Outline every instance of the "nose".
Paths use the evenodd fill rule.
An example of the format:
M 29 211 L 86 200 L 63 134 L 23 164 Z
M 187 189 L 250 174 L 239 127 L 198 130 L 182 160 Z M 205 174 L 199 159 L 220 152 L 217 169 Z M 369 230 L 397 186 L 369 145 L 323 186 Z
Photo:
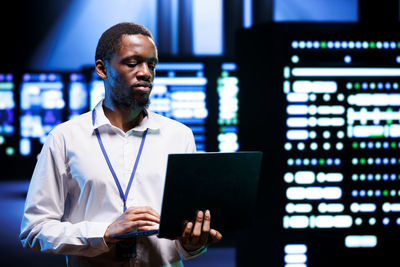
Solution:
M 147 81 L 151 80 L 152 74 L 152 73 L 147 63 L 146 62 L 142 62 L 139 66 L 137 74 L 137 78 L 140 79 L 146 80 Z

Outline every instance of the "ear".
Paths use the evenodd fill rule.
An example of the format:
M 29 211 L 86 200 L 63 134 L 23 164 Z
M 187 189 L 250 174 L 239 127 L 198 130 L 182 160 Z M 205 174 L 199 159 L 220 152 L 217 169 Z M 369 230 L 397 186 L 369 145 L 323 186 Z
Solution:
M 98 76 L 102 79 L 106 79 L 107 77 L 107 71 L 104 60 L 98 59 L 95 63 L 95 70 Z

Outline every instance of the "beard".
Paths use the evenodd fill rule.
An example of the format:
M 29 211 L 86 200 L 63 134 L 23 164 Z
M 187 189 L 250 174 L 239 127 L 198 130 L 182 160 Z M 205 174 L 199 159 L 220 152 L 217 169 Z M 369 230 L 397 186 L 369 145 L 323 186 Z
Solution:
M 117 93 L 118 94 L 114 94 L 113 100 L 116 105 L 121 107 L 133 109 L 138 110 L 136 109 L 141 109 L 148 108 L 150 104 L 150 100 L 149 96 L 147 96 L 138 92 L 134 91 L 133 92 L 133 93 L 129 95 L 125 95 Z

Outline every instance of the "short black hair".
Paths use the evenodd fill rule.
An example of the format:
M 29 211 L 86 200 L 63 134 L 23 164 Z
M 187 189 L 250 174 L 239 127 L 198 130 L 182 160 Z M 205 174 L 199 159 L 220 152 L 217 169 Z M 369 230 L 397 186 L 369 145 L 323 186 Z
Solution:
M 103 60 L 108 60 L 119 48 L 121 41 L 121 37 L 126 34 L 129 35 L 141 34 L 149 37 L 153 39 L 151 32 L 144 26 L 136 23 L 130 22 L 124 22 L 115 25 L 106 30 L 101 36 L 99 40 L 96 48 L 95 57 L 95 62 L 99 59 Z

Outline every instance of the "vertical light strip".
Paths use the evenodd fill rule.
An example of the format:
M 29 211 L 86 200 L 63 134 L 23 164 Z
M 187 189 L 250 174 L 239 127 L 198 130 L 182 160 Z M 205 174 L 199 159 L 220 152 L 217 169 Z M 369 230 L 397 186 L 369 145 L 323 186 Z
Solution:
M 179 20 L 179 0 L 171 0 L 171 25 L 170 23 L 171 29 L 171 51 L 173 55 L 177 55 L 178 53 L 178 44 Z
M 249 28 L 252 26 L 253 22 L 252 13 L 253 15 L 253 5 L 252 1 L 254 0 L 243 0 L 243 27 L 245 28 Z
M 223 50 L 223 0 L 193 0 L 193 21 L 192 26 L 193 50 L 193 54 L 197 56 L 210 55 L 222 55 L 224 51 Z

